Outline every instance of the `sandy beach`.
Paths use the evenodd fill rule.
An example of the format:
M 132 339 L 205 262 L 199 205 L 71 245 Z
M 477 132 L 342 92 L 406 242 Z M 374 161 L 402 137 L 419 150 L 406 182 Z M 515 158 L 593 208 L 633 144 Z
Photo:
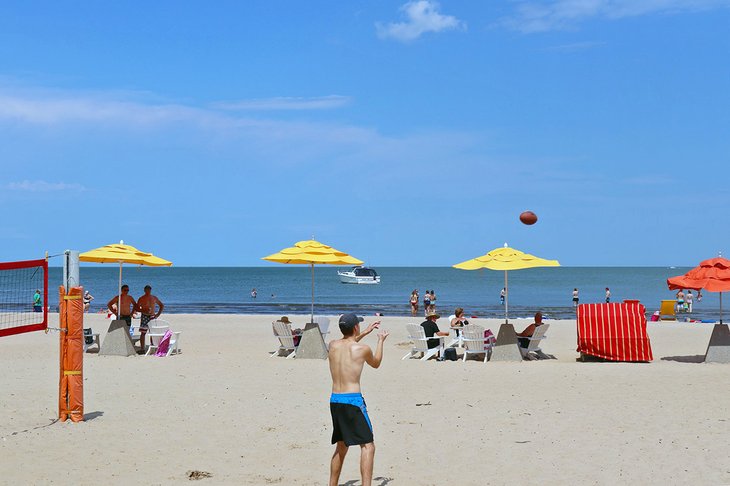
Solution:
M 543 350 L 558 357 L 554 360 L 512 363 L 400 361 L 407 350 L 405 324 L 421 319 L 383 317 L 382 328 L 390 330 L 381 369 L 364 371 L 362 386 L 376 435 L 375 484 L 423 485 L 440 484 L 730 484 L 730 418 L 728 412 L 730 365 L 697 363 L 705 349 L 713 326 L 682 323 L 648 323 L 655 360 L 650 364 L 577 362 L 575 321 L 552 321 Z M 276 316 L 214 315 L 166 315 L 175 330 L 182 330 L 180 355 L 166 358 L 85 356 L 85 423 L 54 423 L 57 416 L 58 334 L 33 333 L 0 339 L 2 414 L 0 418 L 0 484 L 187 484 L 190 470 L 210 473 L 199 484 L 326 484 L 331 451 L 329 407 L 330 380 L 327 361 L 269 358 L 277 344 L 270 327 Z M 359 485 L 358 454 L 355 447 L 346 460 L 341 484 Z M 101 314 L 86 315 L 85 325 L 104 335 L 109 323 Z M 472 320 L 497 331 L 500 320 Z M 304 316 L 289 316 L 297 324 L 304 324 Z M 515 320 L 518 331 L 528 322 Z M 330 335 L 340 337 L 335 324 Z M 364 341 L 374 346 L 374 335 Z

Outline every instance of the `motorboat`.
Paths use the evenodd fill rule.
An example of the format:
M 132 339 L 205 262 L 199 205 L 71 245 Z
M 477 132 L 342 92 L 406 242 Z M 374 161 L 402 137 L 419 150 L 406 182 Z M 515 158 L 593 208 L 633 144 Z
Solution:
M 348 271 L 338 271 L 339 278 L 342 283 L 359 284 L 380 284 L 380 277 L 374 269 L 369 268 L 362 266 L 356 266 Z

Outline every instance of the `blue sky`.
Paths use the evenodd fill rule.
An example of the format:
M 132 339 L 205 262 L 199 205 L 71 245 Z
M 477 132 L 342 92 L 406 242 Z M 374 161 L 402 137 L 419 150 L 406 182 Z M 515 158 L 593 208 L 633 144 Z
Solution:
M 730 161 L 730 0 L 630 0 L 398 1 L 296 2 L 292 1 L 4 2 L 0 5 L 0 173 L 0 260 L 30 259 L 71 248 L 83 251 L 120 240 L 172 260 L 177 265 L 268 265 L 259 258 L 310 236 L 376 265 L 449 265 L 482 254 L 502 243 L 570 265 L 691 265 L 730 249 L 728 169 Z M 518 223 L 518 214 L 529 208 L 541 219 L 531 228 Z

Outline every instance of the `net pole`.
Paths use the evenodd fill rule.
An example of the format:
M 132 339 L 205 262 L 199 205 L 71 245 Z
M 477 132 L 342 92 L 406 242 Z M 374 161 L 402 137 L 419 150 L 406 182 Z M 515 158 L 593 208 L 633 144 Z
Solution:
M 67 379 L 65 372 L 67 338 L 67 334 L 63 329 L 67 329 L 65 320 L 67 303 L 65 299 L 66 290 L 63 285 L 59 287 L 59 378 L 59 389 L 58 412 L 58 418 L 63 422 L 67 421 L 68 416 L 67 412 L 68 408 Z
M 79 270 L 79 251 L 75 250 L 66 250 L 64 253 L 64 284 L 67 290 L 80 285 Z
M 43 305 L 43 320 L 47 328 L 48 318 L 48 310 L 49 306 L 48 299 L 48 250 L 45 253 L 45 270 L 44 268 L 43 297 L 44 300 Z

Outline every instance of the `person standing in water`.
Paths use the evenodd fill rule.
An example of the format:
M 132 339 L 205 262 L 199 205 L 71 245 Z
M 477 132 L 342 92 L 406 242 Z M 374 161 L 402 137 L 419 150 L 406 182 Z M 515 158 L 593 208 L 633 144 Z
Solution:
M 691 291 L 692 290 L 688 290 L 686 295 L 685 298 L 685 305 L 689 313 L 692 313 L 693 309 L 693 303 L 694 297 Z
M 424 308 L 424 313 L 428 315 L 429 311 L 431 303 L 431 291 L 427 289 L 424 294 L 423 302 Z
M 414 289 L 411 294 L 409 302 L 410 302 L 412 316 L 416 316 L 418 311 L 419 297 L 418 290 Z
M 577 288 L 574 288 L 572 295 L 572 299 L 574 307 L 577 307 L 579 303 L 579 292 Z
M 676 297 L 676 312 L 683 312 L 685 309 L 684 293 L 682 289 L 681 289 L 677 292 Z

